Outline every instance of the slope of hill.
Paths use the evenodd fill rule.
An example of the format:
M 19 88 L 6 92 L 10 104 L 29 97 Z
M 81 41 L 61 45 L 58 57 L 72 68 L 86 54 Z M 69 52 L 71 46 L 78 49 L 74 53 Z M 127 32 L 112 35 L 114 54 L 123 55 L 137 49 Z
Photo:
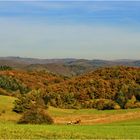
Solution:
M 57 73 L 55 74 L 63 75 L 69 77 L 73 76 L 75 74 L 70 68 L 70 67 L 63 64 L 49 63 L 51 64 L 34 64 L 28 65 L 25 69 L 30 71 L 34 71 L 34 70 L 38 71 L 43 70 L 50 72 Z
M 44 100 L 50 100 L 51 104 L 56 107 L 67 108 L 91 108 L 106 109 L 129 108 L 133 108 L 140 107 L 140 68 L 119 66 L 114 67 L 109 67 L 97 69 L 96 70 L 82 75 L 69 78 L 51 73 L 47 71 L 42 69 L 38 71 L 36 70 L 31 71 L 15 70 L 0 70 L 0 95 L 10 95 L 8 94 L 15 96 L 21 93 L 22 94 L 27 93 L 33 89 L 41 89 L 46 92 L 45 95 L 46 96 Z M 64 73 L 64 71 L 61 72 Z
M 27 64 L 22 62 L 18 62 L 11 60 L 6 60 L 0 59 L 0 66 L 6 65 L 14 68 L 21 69 L 22 69 L 27 66 Z
M 21 115 L 16 113 L 12 111 L 14 105 L 13 102 L 14 102 L 16 98 L 7 96 L 4 96 L 0 95 L 0 121 L 17 121 L 21 116 Z
M 18 93 L 26 93 L 32 89 L 46 89 L 46 88 L 48 85 L 58 83 L 63 81 L 66 79 L 62 76 L 60 76 L 49 72 L 43 71 L 31 71 L 15 70 L 6 70 L 4 71 L 0 71 L 0 88 L 1 86 L 0 94 L 8 93 L 6 92 L 7 91 L 11 94 L 11 93 L 15 93 L 12 95 L 16 95 Z M 4 90 L 6 90 L 5 92 Z
M 30 64 L 42 64 L 57 63 L 64 63 L 62 64 L 67 63 L 72 62 L 77 60 L 73 58 L 56 59 L 44 59 L 34 58 L 30 58 L 16 57 L 0 57 L 0 60 L 11 60 L 15 62 L 23 63 Z
M 124 108 L 127 102 L 133 98 L 134 98 L 135 102 L 140 101 L 140 68 L 126 67 L 121 67 L 123 66 L 119 67 L 113 67 L 98 69 L 94 71 L 71 79 L 56 85 L 48 86 L 47 90 L 51 95 L 53 97 L 57 100 L 59 100 L 56 98 L 60 98 L 58 99 L 63 101 L 62 102 L 60 101 L 55 103 L 56 105 L 60 104 L 60 107 L 63 102 L 67 106 L 72 105 L 77 106 L 77 100 L 84 107 L 95 107 L 94 104 L 95 99 L 101 99 L 102 102 L 107 102 L 104 100 L 102 100 L 103 99 L 114 101 L 119 104 L 121 108 Z M 109 104 L 113 104 L 113 102 Z

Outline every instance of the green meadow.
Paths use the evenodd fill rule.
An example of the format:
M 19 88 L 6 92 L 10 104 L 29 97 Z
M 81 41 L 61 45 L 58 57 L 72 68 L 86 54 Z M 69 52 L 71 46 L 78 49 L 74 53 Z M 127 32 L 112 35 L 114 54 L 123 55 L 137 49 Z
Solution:
M 80 139 L 87 139 L 91 138 L 100 139 L 140 139 L 140 119 L 139 119 L 137 120 L 136 120 L 124 122 L 110 124 L 106 124 L 98 125 L 100 124 L 92 125 L 20 125 L 10 122 L 1 122 L 0 125 L 0 138 L 3 139 L 32 139 L 30 138 L 35 139 L 40 138 L 44 139 L 49 138 L 49 139 L 53 138 L 68 139 Z
M 5 96 L 0 96 L 0 139 L 54 139 L 140 139 L 140 119 L 139 115 L 140 111 L 139 109 L 119 110 L 113 110 L 101 111 L 90 109 L 82 109 L 78 110 L 70 109 L 59 109 L 51 107 L 49 107 L 48 111 L 51 116 L 53 116 L 54 120 L 56 120 L 56 123 L 52 125 L 44 125 L 46 124 L 39 125 L 35 125 L 27 124 L 29 125 L 18 124 L 16 123 L 17 121 L 20 117 L 20 115 L 13 112 L 12 111 L 13 106 L 13 102 L 16 98 Z M 69 118 L 74 119 L 79 117 L 82 119 L 83 123 L 76 125 L 67 125 L 65 122 L 66 120 L 69 121 Z M 101 119 L 99 122 L 94 121 L 89 124 L 84 123 L 85 120 L 85 123 L 88 117 L 91 119 L 104 118 L 104 120 Z M 114 121 L 108 121 L 108 117 L 113 118 L 114 116 Z M 131 117 L 134 113 L 135 117 L 131 118 Z M 115 119 L 115 116 L 119 117 L 117 118 L 119 119 Z M 121 117 L 123 116 L 126 117 L 126 118 Z M 119 118 L 120 115 L 120 120 Z M 103 121 L 105 120 L 106 122 Z

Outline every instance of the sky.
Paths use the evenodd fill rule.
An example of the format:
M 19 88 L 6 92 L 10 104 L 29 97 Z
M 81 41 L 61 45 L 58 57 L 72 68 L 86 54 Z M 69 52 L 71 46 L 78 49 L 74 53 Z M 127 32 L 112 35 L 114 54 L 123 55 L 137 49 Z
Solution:
M 104 59 L 108 60 L 121 59 L 140 59 L 140 1 L 98 1 L 69 1 L 56 1 L 22 0 L 12 1 L 14 0 L 5 1 L 0 1 L 0 56 L 18 56 L 22 57 L 43 58 L 69 58 L 92 59 Z

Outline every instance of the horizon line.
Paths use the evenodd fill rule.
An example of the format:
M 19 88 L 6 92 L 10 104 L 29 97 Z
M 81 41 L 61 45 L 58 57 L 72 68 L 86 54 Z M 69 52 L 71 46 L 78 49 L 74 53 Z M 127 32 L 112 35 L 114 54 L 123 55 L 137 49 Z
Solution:
M 26 59 L 35 59 L 46 60 L 44 59 L 48 60 L 52 60 L 50 59 L 55 60 L 55 59 L 60 60 L 68 59 L 79 60 L 98 60 L 103 61 L 101 60 L 106 61 L 119 61 L 117 60 L 122 61 L 128 61 L 126 60 L 130 61 L 128 60 L 135 61 L 140 60 L 140 58 L 133 59 L 131 58 L 124 58 L 114 59 L 110 59 L 96 58 L 90 58 L 92 59 L 86 58 L 80 58 L 70 57 L 66 57 L 54 58 L 56 57 L 49 58 L 45 58 L 33 57 L 19 56 L 0 56 L 0 58 L 19 58 L 23 59 L 21 58 Z

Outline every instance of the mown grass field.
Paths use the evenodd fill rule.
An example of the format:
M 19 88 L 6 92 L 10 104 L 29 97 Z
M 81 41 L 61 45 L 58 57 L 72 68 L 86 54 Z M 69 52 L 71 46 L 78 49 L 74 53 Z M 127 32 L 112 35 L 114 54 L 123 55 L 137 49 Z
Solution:
M 0 138 L 3 139 L 31 139 L 31 138 L 35 139 L 40 138 L 44 139 L 49 138 L 63 138 L 68 139 L 73 138 L 80 138 L 87 139 L 91 138 L 102 139 L 140 139 L 140 120 L 132 120 L 134 121 L 123 122 L 119 123 L 107 124 L 98 125 L 100 124 L 92 125 L 20 125 L 9 122 L 1 122 L 0 125 Z
M 48 111 L 54 119 L 56 124 L 52 125 L 25 125 L 17 124 L 16 122 L 20 117 L 21 116 L 17 114 L 13 112 L 12 113 L 13 102 L 15 98 L 3 96 L 0 96 L 0 114 L 1 112 L 0 119 L 0 139 L 39 139 L 37 138 L 44 139 L 49 138 L 72 139 L 76 138 L 79 139 L 91 139 L 89 138 L 96 139 L 140 139 L 140 109 L 120 110 L 114 110 L 100 111 L 89 109 L 76 110 L 70 109 L 58 109 L 51 107 L 50 107 Z M 76 120 L 74 119 L 79 119 L 80 117 L 81 121 L 82 121 L 80 125 L 66 125 L 66 122 Z

